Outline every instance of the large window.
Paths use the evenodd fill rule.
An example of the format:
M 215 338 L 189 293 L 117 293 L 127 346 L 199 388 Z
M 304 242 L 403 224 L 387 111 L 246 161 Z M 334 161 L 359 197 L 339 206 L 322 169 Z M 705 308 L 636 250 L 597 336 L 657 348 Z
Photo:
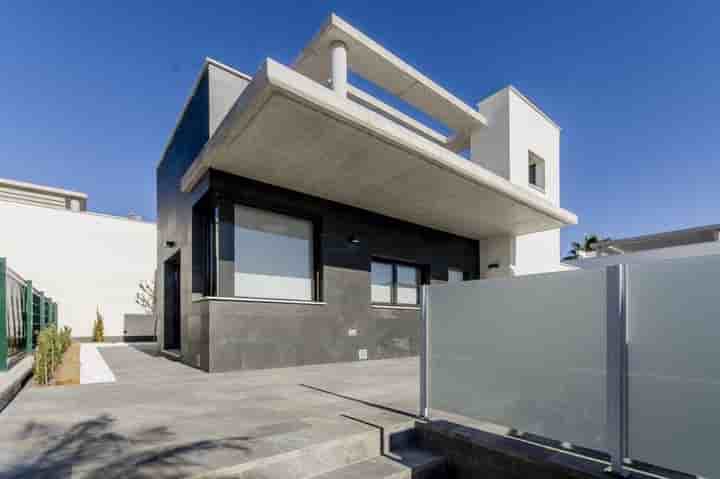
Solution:
M 235 247 L 234 292 L 237 297 L 262 298 L 296 300 L 314 300 L 313 225 L 310 221 L 244 206 L 235 205 Z
M 371 266 L 371 301 L 376 304 L 418 305 L 420 297 L 419 290 L 421 279 L 420 269 L 414 266 L 403 264 L 377 260 L 373 260 Z

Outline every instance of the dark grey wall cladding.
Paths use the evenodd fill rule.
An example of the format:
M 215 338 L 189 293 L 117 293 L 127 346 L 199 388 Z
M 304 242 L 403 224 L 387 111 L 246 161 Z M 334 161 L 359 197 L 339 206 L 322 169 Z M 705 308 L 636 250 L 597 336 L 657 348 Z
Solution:
M 197 314 L 206 314 L 209 327 L 209 371 L 223 371 L 237 369 L 252 369 L 358 360 L 359 349 L 367 349 L 369 359 L 401 357 L 417 354 L 420 329 L 420 310 L 389 309 L 372 307 L 370 299 L 370 265 L 372 257 L 401 260 L 419 265 L 424 269 L 424 281 L 446 281 L 449 267 L 462 268 L 470 278 L 478 277 L 478 247 L 475 241 L 385 217 L 380 215 L 217 171 L 210 171 L 209 176 L 209 193 L 223 204 L 237 203 L 313 219 L 321 262 L 322 285 L 320 298 L 325 304 L 315 305 L 209 300 L 195 303 Z M 232 215 L 225 215 L 220 230 L 232 235 Z M 351 235 L 360 239 L 359 245 L 348 242 Z M 226 236 L 220 240 L 232 245 L 232 239 Z M 233 264 L 226 249 L 224 261 Z M 225 284 L 233 279 L 228 273 Z M 199 366 L 191 357 L 186 359 Z
M 247 84 L 247 80 L 210 65 L 198 80 L 198 85 L 181 118 L 157 171 L 157 223 L 158 227 L 157 244 L 158 273 L 156 277 L 156 287 L 161 299 L 158 303 L 159 322 L 158 327 L 158 339 L 163 347 L 164 335 L 163 315 L 164 311 L 162 296 L 164 292 L 164 263 L 179 252 L 181 263 L 181 352 L 194 363 L 207 370 L 209 362 L 207 335 L 197 334 L 203 327 L 198 325 L 193 310 L 193 291 L 198 291 L 203 281 L 203 271 L 193 259 L 193 235 L 198 236 L 198 222 L 193 223 L 194 206 L 202 203 L 207 191 L 207 179 L 197 185 L 191 194 L 183 194 L 179 188 L 182 177 L 206 143 L 220 122 Z
M 124 314 L 123 319 L 123 332 L 124 336 L 137 337 L 155 337 L 155 322 L 153 314 Z

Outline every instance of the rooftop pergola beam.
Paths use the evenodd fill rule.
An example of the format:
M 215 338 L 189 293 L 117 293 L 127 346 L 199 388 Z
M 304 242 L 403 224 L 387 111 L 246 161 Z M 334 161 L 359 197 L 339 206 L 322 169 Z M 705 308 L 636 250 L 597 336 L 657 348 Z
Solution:
M 333 13 L 321 29 L 304 49 L 292 66 L 295 70 L 323 84 L 329 79 L 335 82 L 335 75 L 343 73 L 339 70 L 336 72 L 335 66 L 340 67 L 342 59 L 342 49 L 337 50 L 339 41 L 344 46 L 346 66 L 357 74 L 380 87 L 457 132 L 468 132 L 488 124 L 483 115 L 462 101 L 376 42 Z M 338 54 L 337 63 L 333 60 Z

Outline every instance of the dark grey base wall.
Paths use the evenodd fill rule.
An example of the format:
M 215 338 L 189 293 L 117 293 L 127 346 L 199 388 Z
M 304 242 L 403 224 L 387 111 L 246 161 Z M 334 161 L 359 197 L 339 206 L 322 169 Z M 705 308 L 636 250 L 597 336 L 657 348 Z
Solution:
M 398 310 L 367 307 L 361 314 L 345 315 L 340 313 L 337 305 L 325 304 L 310 305 L 294 304 L 241 302 L 229 300 L 203 300 L 193 304 L 200 324 L 208 323 L 209 345 L 209 361 L 205 361 L 202 355 L 192 357 L 183 353 L 183 361 L 193 366 L 212 372 L 218 372 L 242 369 L 262 369 L 337 362 L 358 361 L 360 350 L 367 350 L 367 360 L 402 357 L 417 355 L 420 331 L 420 313 L 416 310 Z
M 473 478 L 516 479 L 534 478 L 541 479 L 604 479 L 615 477 L 604 472 L 606 464 L 594 460 L 588 459 L 546 448 L 442 420 L 416 424 L 419 446 L 447 458 L 447 466 L 444 477 L 451 479 Z M 630 477 L 642 477 L 634 474 Z

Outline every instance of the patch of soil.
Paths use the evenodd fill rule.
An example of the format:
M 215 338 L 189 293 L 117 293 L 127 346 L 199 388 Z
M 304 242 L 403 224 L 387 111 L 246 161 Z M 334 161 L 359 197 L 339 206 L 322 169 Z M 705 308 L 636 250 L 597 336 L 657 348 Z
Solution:
M 80 344 L 73 342 L 64 354 L 62 362 L 56 371 L 56 372 L 53 382 L 56 385 L 75 385 L 80 384 Z

